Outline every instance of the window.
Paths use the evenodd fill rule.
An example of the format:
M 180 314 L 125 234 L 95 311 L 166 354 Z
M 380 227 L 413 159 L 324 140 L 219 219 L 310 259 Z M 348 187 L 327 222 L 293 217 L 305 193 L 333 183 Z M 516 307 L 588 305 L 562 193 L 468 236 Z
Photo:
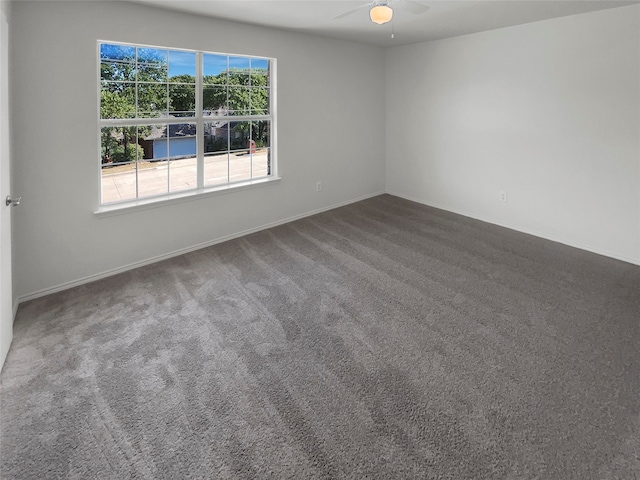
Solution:
M 177 192 L 202 191 L 230 185 L 242 185 L 257 179 L 267 179 L 273 176 L 275 166 L 272 139 L 275 119 L 272 106 L 272 91 L 273 59 L 235 55 L 99 42 L 100 92 L 100 145 L 101 205 L 153 197 L 161 198 Z

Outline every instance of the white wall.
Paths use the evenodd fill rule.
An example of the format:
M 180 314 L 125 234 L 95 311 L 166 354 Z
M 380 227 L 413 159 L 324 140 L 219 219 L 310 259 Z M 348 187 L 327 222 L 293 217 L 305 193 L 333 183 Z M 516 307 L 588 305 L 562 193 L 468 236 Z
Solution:
M 10 192 L 10 171 L 9 98 L 8 82 L 9 60 L 9 48 L 8 41 L 11 4 L 4 0 L 0 0 L 0 199 L 4 199 Z M 13 334 L 13 307 L 14 299 L 12 293 L 11 225 L 12 208 L 0 204 L 0 244 L 0 370 L 8 352 Z
M 298 215 L 379 193 L 384 190 L 384 103 L 369 103 L 384 87 L 384 67 L 380 48 L 304 35 L 225 22 L 119 2 L 42 2 L 20 1 L 13 5 L 11 31 L 13 69 L 11 90 L 15 108 L 13 117 L 14 177 L 15 190 L 23 196 L 23 203 L 14 218 L 14 290 L 21 300 L 107 272 Z M 257 188 L 102 219 L 94 217 L 98 197 L 97 76 L 96 39 L 276 57 L 278 62 L 278 157 L 281 182 Z M 323 191 L 315 192 L 315 181 L 322 180 Z
M 14 294 L 23 300 L 155 258 L 286 219 L 381 192 L 385 187 L 385 145 L 386 149 L 386 190 L 395 194 L 640 264 L 640 84 L 639 6 L 611 9 L 445 40 L 386 50 L 323 38 L 231 23 L 119 2 L 18 2 L 13 3 L 11 15 L 11 98 L 16 106 L 12 118 L 13 190 L 25 198 L 14 216 Z M 268 186 L 116 216 L 97 218 L 97 92 L 96 39 L 277 57 L 278 61 L 279 162 L 282 181 Z M 385 90 L 386 105 L 369 102 Z M 507 190 L 509 202 L 498 202 L 498 190 Z M 323 180 L 323 192 L 315 192 L 315 181 Z M 386 139 L 381 133 L 386 112 Z
M 635 263 L 640 261 L 640 6 L 635 5 L 386 50 L 386 191 L 414 200 Z M 508 191 L 508 203 L 498 201 L 500 190 Z

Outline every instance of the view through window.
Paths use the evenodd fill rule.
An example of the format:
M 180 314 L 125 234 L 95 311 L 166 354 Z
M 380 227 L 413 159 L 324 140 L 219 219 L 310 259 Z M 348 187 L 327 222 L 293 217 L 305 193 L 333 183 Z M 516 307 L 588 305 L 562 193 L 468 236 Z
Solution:
M 273 175 L 274 163 L 272 136 L 274 118 L 271 106 L 273 60 L 267 58 L 99 42 L 100 83 L 100 137 L 101 203 L 106 204 L 128 201 L 190 190 L 204 190 L 227 184 L 244 184 L 250 180 L 267 178 Z

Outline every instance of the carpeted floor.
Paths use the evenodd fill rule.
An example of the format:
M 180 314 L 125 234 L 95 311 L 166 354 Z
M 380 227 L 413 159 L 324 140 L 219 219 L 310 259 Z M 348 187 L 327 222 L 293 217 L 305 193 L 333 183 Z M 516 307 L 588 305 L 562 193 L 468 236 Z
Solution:
M 3 479 L 73 478 L 78 479 L 286 478 L 473 479 L 640 479 L 640 267 L 620 262 L 393 197 L 384 195 L 23 304 L 18 311 L 14 341 L 1 377 L 1 470 Z

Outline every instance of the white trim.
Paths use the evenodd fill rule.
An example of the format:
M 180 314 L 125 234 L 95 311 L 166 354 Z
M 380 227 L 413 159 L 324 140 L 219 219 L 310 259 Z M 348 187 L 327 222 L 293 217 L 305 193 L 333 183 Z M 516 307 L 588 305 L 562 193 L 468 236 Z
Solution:
M 320 213 L 344 206 L 384 194 L 385 192 L 382 191 L 352 199 L 304 213 L 266 224 L 195 245 L 150 258 L 144 260 L 72 281 L 17 297 L 17 304 L 55 293 L 88 283 L 151 264 L 224 242 L 250 234 L 284 224 Z M 237 190 L 236 186 L 233 190 Z
M 199 119 L 197 116 L 185 117 L 172 117 L 168 116 L 150 117 L 142 117 L 118 119 L 98 119 L 102 127 L 133 126 L 144 126 L 160 124 L 175 124 L 179 125 L 184 124 L 197 124 L 197 120 L 200 119 L 205 123 L 222 121 L 235 122 L 268 121 L 272 121 L 272 115 L 267 115 L 202 115 Z
M 196 130 L 196 185 L 199 190 L 204 189 L 204 155 L 205 151 L 204 140 L 204 125 L 203 114 L 197 115 Z M 196 91 L 195 106 L 196 112 L 201 113 L 203 109 L 203 53 L 200 51 L 196 51 Z M 166 155 L 170 156 L 170 150 Z
M 636 259 L 630 258 L 599 249 L 583 244 L 577 243 L 531 230 L 519 228 L 510 225 L 497 222 L 491 219 L 437 203 L 429 202 L 391 191 L 387 190 L 386 193 L 395 196 L 424 205 L 443 210 L 478 220 L 512 230 L 527 234 L 575 248 L 611 258 L 635 265 L 640 265 L 640 258 Z

